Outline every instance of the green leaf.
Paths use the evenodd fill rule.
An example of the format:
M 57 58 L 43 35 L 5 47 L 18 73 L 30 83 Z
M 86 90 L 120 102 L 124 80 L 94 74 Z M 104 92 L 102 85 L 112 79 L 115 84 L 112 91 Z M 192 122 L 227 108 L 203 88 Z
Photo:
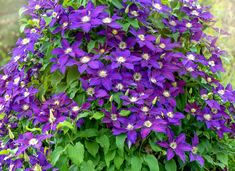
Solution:
M 103 118 L 104 117 L 104 113 L 100 112 L 95 112 L 91 118 L 93 118 L 97 120 L 99 120 Z
M 68 146 L 67 150 L 68 156 L 71 160 L 73 164 L 79 165 L 83 162 L 84 158 L 84 151 L 85 153 L 84 146 L 79 142 L 78 142 L 74 145 L 76 146 L 74 146 L 70 144 Z
M 52 17 L 48 17 L 47 16 L 43 17 L 46 23 L 46 25 L 49 25 L 52 20 Z
M 116 136 L 116 144 L 118 148 L 121 153 L 122 157 L 123 156 L 124 150 L 124 144 L 125 146 L 124 142 L 125 144 L 126 135 L 125 134 L 121 134 L 121 135 Z
M 94 41 L 90 41 L 87 46 L 88 53 L 89 53 L 94 49 L 95 45 L 96 42 Z
M 96 140 L 100 145 L 103 149 L 104 147 L 104 153 L 106 154 L 108 152 L 110 144 L 109 139 L 106 135 L 102 135 L 102 136 L 96 138 Z
M 85 146 L 88 152 L 94 157 L 95 157 L 99 149 L 99 145 L 95 142 L 93 142 L 85 141 Z
M 116 155 L 114 159 L 114 163 L 115 167 L 119 170 L 122 164 L 123 164 L 124 158 L 118 155 Z
M 154 155 L 151 155 L 149 154 L 145 156 L 144 159 L 144 160 L 147 164 L 147 165 L 151 171 L 159 171 L 159 168 L 158 161 Z
M 110 0 L 108 1 L 112 2 L 113 5 L 119 9 L 120 9 L 124 8 L 122 4 L 119 0 Z
M 92 161 L 90 160 L 86 161 L 88 162 L 83 162 L 80 167 L 80 170 L 83 171 L 95 171 L 95 167 Z
M 173 159 L 169 161 L 168 160 L 165 164 L 165 167 L 166 171 L 176 171 L 177 169 L 177 167 L 174 159 Z
M 126 110 L 121 110 L 120 115 L 123 116 L 129 116 L 131 112 L 132 111 Z
M 51 156 L 51 163 L 54 167 L 55 166 L 60 157 L 63 153 L 65 150 L 63 147 L 59 146 L 57 147 L 56 148 L 52 153 Z
M 223 153 L 218 153 L 216 154 L 217 160 L 221 162 L 227 166 L 228 166 L 228 155 Z
M 21 7 L 23 8 L 20 8 L 18 13 L 20 17 L 22 16 L 25 11 L 26 11 L 28 10 L 24 7 Z
M 83 131 L 80 131 L 77 133 L 78 137 L 85 138 L 93 137 L 97 136 L 98 132 L 96 129 L 87 129 Z
M 8 155 L 10 153 L 10 149 L 6 149 L 8 150 L 2 150 L 0 151 L 0 155 Z
M 116 152 L 117 151 L 110 151 L 106 154 L 105 155 L 105 161 L 108 168 L 109 168 L 110 164 L 110 162 L 114 159 Z
M 142 162 L 141 158 L 137 157 L 138 156 L 133 156 L 131 159 L 131 171 L 141 171 L 142 166 Z M 150 169 L 151 171 L 151 168 Z
M 66 79 L 68 84 L 69 85 L 73 83 L 75 81 L 77 81 L 78 83 L 79 75 L 78 71 L 76 67 L 70 67 L 68 70 Z
M 74 126 L 71 122 L 67 121 L 63 121 L 65 122 L 60 122 L 57 126 L 57 128 L 58 130 L 64 127 L 66 127 L 72 130 L 75 130 Z

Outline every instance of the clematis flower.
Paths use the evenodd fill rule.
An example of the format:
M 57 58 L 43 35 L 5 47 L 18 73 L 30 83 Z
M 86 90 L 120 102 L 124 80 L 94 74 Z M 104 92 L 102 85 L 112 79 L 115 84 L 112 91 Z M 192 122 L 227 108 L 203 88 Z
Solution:
M 161 119 L 157 119 L 153 117 L 148 117 L 150 118 L 146 118 L 143 122 L 143 125 L 140 132 L 143 139 L 147 137 L 150 133 L 152 131 L 164 133 L 166 133 L 167 123 L 166 121 L 165 123 L 165 121 Z
M 119 125 L 114 127 L 112 130 L 112 131 L 114 135 L 118 135 L 124 133 L 128 134 L 127 135 L 127 140 L 129 148 L 131 147 L 131 145 L 135 143 L 137 139 L 137 134 L 136 130 L 140 128 L 141 127 L 141 123 L 137 121 L 137 119 L 135 115 L 132 115 L 127 118 L 119 118 L 120 123 L 120 127 Z
M 122 17 L 116 16 L 118 15 L 113 15 L 111 18 L 108 13 L 103 13 L 99 16 L 103 24 L 111 28 L 116 29 L 120 29 L 121 27 L 121 25 L 116 22 L 117 20 L 121 18 Z
M 212 55 L 212 58 L 211 56 L 208 62 L 209 68 L 210 66 L 211 71 L 215 73 L 215 72 L 220 71 L 224 72 L 225 71 L 222 65 L 222 62 L 220 58 L 216 55 Z
M 38 152 L 36 156 L 29 156 L 30 162 L 30 163 L 32 167 L 30 168 L 25 169 L 25 171 L 32 171 L 32 169 L 35 170 L 40 170 L 44 171 L 48 170 L 52 168 L 52 166 L 48 161 L 46 158 L 46 157 L 42 152 Z
M 192 150 L 191 146 L 184 140 L 186 139 L 185 134 L 180 134 L 178 137 L 174 138 L 174 133 L 170 130 L 168 128 L 167 132 L 168 140 L 167 142 L 158 142 L 156 143 L 162 147 L 167 149 L 167 160 L 171 160 L 175 155 L 179 156 L 182 161 L 185 162 L 185 153 L 186 151 L 190 151 Z
M 63 38 L 65 34 L 65 33 L 69 28 L 69 19 L 67 15 L 63 15 L 60 17 L 59 26 L 51 33 L 55 34 L 59 33 L 60 31 Z
M 36 136 L 31 133 L 31 132 L 27 132 L 22 135 L 21 134 L 17 140 L 15 140 L 15 143 L 19 145 L 18 151 L 17 151 L 16 155 L 22 154 L 22 153 L 30 147 L 33 147 L 39 150 L 40 150 L 40 149 L 42 145 L 42 141 L 46 139 L 51 138 L 51 135 L 46 134 L 42 135 L 36 135 Z
M 154 36 L 147 34 L 145 29 L 143 28 L 142 28 L 137 31 L 133 29 L 132 28 L 130 32 L 136 37 L 136 40 L 140 47 L 146 46 L 147 47 L 153 51 L 155 51 L 155 45 L 154 47 L 153 42 L 157 39 Z
M 203 168 L 204 165 L 204 159 L 199 155 L 198 154 L 198 147 L 197 147 L 199 143 L 199 139 L 197 135 L 195 134 L 192 140 L 192 149 L 190 153 L 190 162 L 194 161 L 198 161 Z
M 72 29 L 76 29 L 80 28 L 81 29 L 85 32 L 87 33 L 88 32 L 93 28 L 98 26 L 102 24 L 102 20 L 99 17 L 103 12 L 106 7 L 104 6 L 100 6 L 94 7 L 94 6 L 90 0 L 87 5 L 87 6 L 82 9 L 79 9 L 74 11 L 70 14 L 69 19 L 71 21 L 71 25 L 70 28 Z
M 112 84 L 113 80 L 120 80 L 121 78 L 120 74 L 119 74 L 116 72 L 111 71 L 111 67 L 107 66 L 105 66 L 102 64 L 100 64 L 98 69 L 94 70 L 93 75 L 94 76 L 90 78 L 90 86 L 97 86 L 101 85 L 107 90 L 111 90 L 112 88 Z
M 161 1 L 162 0 L 153 0 L 152 3 L 152 5 L 153 9 L 160 13 L 167 13 L 171 11 L 171 9 L 167 6 L 162 4 Z
M 129 50 L 121 51 L 118 50 L 118 51 L 112 53 L 112 56 L 111 61 L 112 59 L 111 69 L 115 69 L 122 66 L 122 67 L 126 67 L 125 68 L 133 70 L 134 68 L 134 63 L 140 60 L 136 57 L 131 54 Z

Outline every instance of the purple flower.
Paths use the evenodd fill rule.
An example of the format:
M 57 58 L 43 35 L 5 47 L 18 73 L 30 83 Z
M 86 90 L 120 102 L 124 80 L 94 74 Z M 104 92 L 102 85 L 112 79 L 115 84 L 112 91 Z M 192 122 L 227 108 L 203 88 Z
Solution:
M 161 1 L 162 0 L 153 0 L 152 3 L 152 5 L 153 9 L 160 13 L 167 13 L 171 11 L 171 9 L 167 6 L 162 4 Z
M 94 6 L 91 1 L 89 1 L 86 7 L 74 11 L 70 14 L 69 19 L 71 21 L 71 25 L 70 28 L 72 29 L 76 29 L 80 28 L 85 32 L 87 33 L 88 32 L 93 28 L 98 26 L 102 24 L 102 20 L 98 17 L 101 15 L 105 8 L 105 6 L 100 6 L 94 7 Z
M 66 30 L 70 29 L 69 28 L 69 19 L 67 15 L 62 15 L 59 22 L 59 26 L 51 33 L 55 34 L 61 32 L 62 37 L 64 37 Z
M 147 34 L 146 35 L 146 30 L 143 28 L 142 28 L 137 31 L 133 29 L 131 29 L 131 33 L 136 37 L 136 40 L 140 47 L 146 46 L 147 47 L 153 51 L 155 51 L 155 47 L 153 43 L 156 39 L 154 36 Z
M 130 149 L 131 145 L 135 143 L 137 139 L 137 131 L 135 131 L 141 127 L 140 121 L 139 123 L 135 115 L 132 115 L 127 118 L 119 118 L 120 124 L 120 125 L 115 126 L 112 131 L 114 135 L 118 135 L 124 133 L 128 134 L 127 135 L 128 145 Z
M 42 141 L 46 139 L 51 138 L 51 135 L 46 134 L 40 135 L 36 135 L 36 136 L 31 133 L 31 132 L 27 132 L 22 135 L 21 134 L 17 140 L 15 140 L 16 145 L 17 143 L 19 147 L 17 152 L 16 155 L 22 154 L 22 153 L 30 147 L 33 147 L 39 150 L 40 150 L 40 149 L 42 145 Z
M 141 136 L 143 139 L 147 137 L 151 131 L 166 133 L 167 123 L 166 121 L 165 123 L 165 121 L 161 119 L 157 119 L 153 117 L 148 117 L 150 118 L 146 118 L 144 122 L 143 120 L 143 127 L 141 129 Z
M 121 25 L 120 25 L 115 21 L 122 18 L 116 15 L 113 15 L 111 18 L 108 13 L 102 13 L 99 18 L 100 18 L 103 24 L 111 28 L 116 29 L 120 29 L 121 27 Z
M 93 77 L 90 78 L 90 85 L 93 86 L 98 86 L 102 85 L 106 90 L 111 90 L 112 88 L 112 84 L 113 80 L 120 80 L 121 78 L 121 77 L 118 73 L 113 71 L 109 66 L 105 66 L 102 64 L 100 64 L 98 69 L 93 72 Z
M 158 144 L 162 147 L 167 149 L 167 160 L 171 160 L 175 155 L 179 156 L 182 161 L 185 162 L 185 153 L 186 151 L 190 151 L 192 150 L 191 146 L 184 140 L 186 139 L 185 134 L 180 134 L 178 137 L 174 138 L 174 133 L 170 130 L 168 128 L 167 132 L 168 140 L 167 142 L 160 142 L 156 143 Z
M 198 147 L 197 147 L 199 143 L 199 140 L 197 135 L 195 134 L 192 140 L 192 149 L 190 153 L 190 162 L 194 161 L 198 161 L 203 168 L 204 164 L 204 160 L 201 156 L 197 154 L 198 152 Z
M 128 50 L 122 51 L 118 50 L 118 51 L 112 53 L 111 61 L 112 59 L 111 69 L 115 69 L 122 66 L 122 67 L 126 67 L 125 68 L 133 70 L 134 68 L 134 63 L 140 60 L 136 57 L 132 55 L 130 51 Z

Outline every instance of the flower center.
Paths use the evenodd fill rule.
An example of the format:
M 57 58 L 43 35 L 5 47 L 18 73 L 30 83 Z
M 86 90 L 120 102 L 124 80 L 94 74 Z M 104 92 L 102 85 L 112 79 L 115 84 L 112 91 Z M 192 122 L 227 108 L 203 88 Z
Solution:
M 107 75 L 107 71 L 103 70 L 102 69 L 99 73 L 99 76 L 103 78 L 107 77 L 108 73 Z
M 111 114 L 111 119 L 112 121 L 116 121 L 117 119 L 117 115 L 115 114 Z
M 134 76 L 133 76 L 135 81 L 140 81 L 142 79 L 142 75 L 139 73 L 135 73 Z
M 91 60 L 89 56 L 85 56 L 81 58 L 80 61 L 81 63 L 86 64 L 87 63 Z
M 199 14 L 199 12 L 195 10 L 194 10 L 190 13 L 193 15 L 198 16 Z
M 82 22 L 85 23 L 89 22 L 91 18 L 89 17 L 91 16 L 83 16 L 81 19 Z
M 5 101 L 9 101 L 11 98 L 11 96 L 7 94 L 4 96 Z
M 204 100 L 208 100 L 208 95 L 207 94 L 203 94 L 202 96 L 201 94 L 201 98 Z
M 186 25 L 187 28 L 191 28 L 192 26 L 192 24 L 188 22 Z
M 146 112 L 149 112 L 149 108 L 147 106 L 143 106 L 145 107 L 142 107 L 141 111 L 142 109 L 142 112 L 148 113 Z
M 60 104 L 59 100 L 56 100 L 54 103 L 54 105 L 60 106 L 58 105 Z
M 110 24 L 112 22 L 112 18 L 108 17 L 105 18 L 101 21 L 106 24 Z
M 14 79 L 14 84 L 17 85 L 19 83 L 20 79 L 20 77 L 18 77 Z
M 68 54 L 72 52 L 72 48 L 68 48 L 65 50 L 65 54 Z
M 63 25 L 64 28 L 68 26 L 68 22 L 64 22 Z
M 6 80 L 8 77 L 8 75 L 3 75 L 1 79 L 4 80 Z
M 118 33 L 119 32 L 115 29 L 113 29 L 112 32 L 112 34 L 117 35 Z
M 150 78 L 150 81 L 155 84 L 157 83 L 157 80 L 154 78 Z
M 152 126 L 152 122 L 148 120 L 149 121 L 145 121 L 144 124 L 144 126 L 150 128 Z
M 195 154 L 197 154 L 198 150 L 198 148 L 197 147 L 193 147 L 192 149 L 192 153 Z
M 204 117 L 205 120 L 210 121 L 212 118 L 210 114 L 205 114 Z
M 144 41 L 145 39 L 145 35 L 143 34 L 139 34 L 138 37 L 141 41 Z
M 122 90 L 124 88 L 123 84 L 119 83 L 116 85 L 116 87 L 118 90 Z
M 164 43 L 162 43 L 158 46 L 163 49 L 167 47 L 166 46 Z
M 195 107 L 194 109 L 193 107 L 191 110 L 192 113 L 195 113 L 196 111 Z
M 25 104 L 25 106 L 24 104 L 22 108 L 25 112 L 26 111 L 29 109 L 29 105 Z
M 27 97 L 31 94 L 29 92 L 24 92 L 24 97 Z
M 215 66 L 215 62 L 213 61 L 209 61 L 208 64 L 213 67 Z
M 171 144 L 170 142 L 170 146 L 174 151 L 177 147 L 177 146 L 176 142 L 172 142 Z
M 225 93 L 225 91 L 223 90 L 219 90 L 218 92 L 220 95 L 224 95 Z
M 122 42 L 119 43 L 119 48 L 122 49 L 126 49 L 127 48 L 127 44 L 126 43 L 122 41 Z
M 36 6 L 35 4 L 35 10 L 39 10 L 41 7 L 41 6 L 37 4 Z
M 212 108 L 212 113 L 217 114 L 218 112 L 218 110 L 216 108 Z
M 118 64 L 119 63 L 123 63 L 127 61 L 126 60 L 123 56 L 119 56 L 117 59 Z
M 195 60 L 195 56 L 193 54 L 189 54 L 188 56 L 187 54 L 187 59 L 190 60 L 194 61 Z
M 193 67 L 190 67 L 186 68 L 188 72 L 193 72 L 194 71 Z
M 33 138 L 29 140 L 29 145 L 36 145 L 38 142 L 39 141 L 35 138 Z
M 162 6 L 158 3 L 153 3 L 153 7 L 159 10 L 163 9 L 162 8 Z
M 173 118 L 174 116 L 173 112 L 168 112 L 167 115 L 169 118 Z
M 56 18 L 58 14 L 57 12 L 53 12 L 52 15 L 53 18 Z
M 134 126 L 132 124 L 128 124 L 126 128 L 126 129 L 130 131 L 134 129 Z
M 170 92 L 166 90 L 163 92 L 164 97 L 165 96 L 166 97 L 170 97 Z
M 134 10 L 135 11 L 131 11 L 131 15 L 135 16 L 135 17 L 139 16 L 138 12 Z
M 128 99 L 131 100 L 129 101 L 133 103 L 138 101 L 138 98 L 136 97 L 132 97 Z
M 22 40 L 22 44 L 25 45 L 29 43 L 30 41 L 30 39 L 29 38 L 25 38 Z
M 94 88 L 91 87 L 86 90 L 86 91 L 89 96 L 93 96 L 95 93 L 95 92 Z
M 149 60 L 150 58 L 149 54 L 145 53 L 142 55 L 142 58 L 145 60 Z
M 168 23 L 172 26 L 176 26 L 177 25 L 175 21 L 172 20 Z
M 72 109 L 73 112 L 78 112 L 81 108 L 78 106 L 74 106 Z

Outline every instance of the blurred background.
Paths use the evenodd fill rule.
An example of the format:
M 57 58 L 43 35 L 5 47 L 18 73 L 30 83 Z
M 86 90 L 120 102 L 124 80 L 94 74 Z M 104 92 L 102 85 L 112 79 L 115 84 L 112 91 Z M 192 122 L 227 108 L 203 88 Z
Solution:
M 224 84 L 232 83 L 235 89 L 235 29 L 235 0 L 199 0 L 203 3 L 211 7 L 211 11 L 214 15 L 217 20 L 216 27 L 220 28 L 229 33 L 229 35 L 217 35 L 220 37 L 218 43 L 219 47 L 227 51 L 228 55 L 223 59 L 225 68 L 227 72 L 222 74 Z M 19 31 L 19 21 L 18 12 L 20 8 L 27 0 L 0 0 L 0 65 L 4 65 L 9 59 L 11 49 L 14 47 L 16 41 L 20 34 Z M 210 29 L 208 32 L 210 33 Z

